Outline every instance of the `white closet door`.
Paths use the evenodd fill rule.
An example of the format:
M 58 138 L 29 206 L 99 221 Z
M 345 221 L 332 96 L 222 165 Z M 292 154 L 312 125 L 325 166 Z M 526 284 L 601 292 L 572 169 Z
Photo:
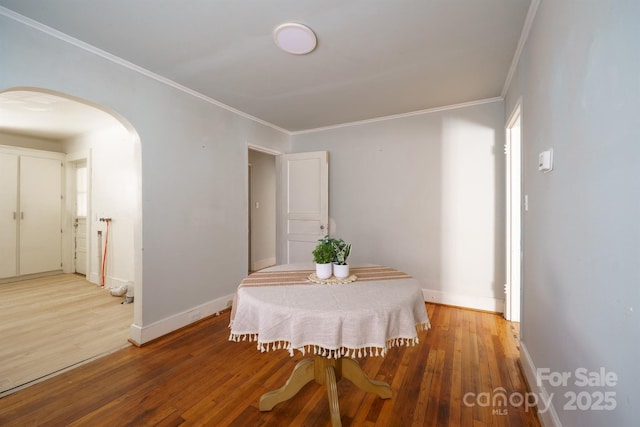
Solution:
M 61 208 L 62 204 L 61 195 L 61 177 L 62 169 L 60 160 L 52 159 L 21 156 L 20 161 L 20 241 L 19 262 L 21 275 L 60 270 L 61 266 Z
M 18 198 L 17 189 L 17 184 L 18 158 L 16 155 L 0 153 L 0 278 L 17 276 L 17 253 L 16 249 L 17 241 L 17 202 Z

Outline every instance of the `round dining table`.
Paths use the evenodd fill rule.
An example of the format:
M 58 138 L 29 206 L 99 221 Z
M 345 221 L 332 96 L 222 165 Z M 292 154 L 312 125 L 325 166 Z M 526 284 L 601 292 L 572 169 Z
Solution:
M 313 264 L 302 263 L 274 266 L 251 274 L 242 281 L 235 293 L 230 320 L 230 341 L 255 341 L 258 350 L 264 352 L 283 349 L 293 355 L 296 350 L 309 357 L 298 362 L 289 378 L 281 388 L 261 395 L 259 406 L 260 411 L 270 411 L 276 405 L 295 396 L 302 387 L 312 380 L 327 387 L 332 423 L 334 427 L 341 425 L 336 382 L 344 377 L 365 391 L 374 393 L 384 399 L 393 397 L 391 387 L 385 382 L 369 379 L 355 359 L 366 357 L 383 357 L 391 347 L 415 345 L 419 341 L 418 333 L 430 327 L 421 287 L 418 281 L 407 274 L 385 266 L 365 265 L 351 268 L 351 275 L 344 279 L 317 280 Z

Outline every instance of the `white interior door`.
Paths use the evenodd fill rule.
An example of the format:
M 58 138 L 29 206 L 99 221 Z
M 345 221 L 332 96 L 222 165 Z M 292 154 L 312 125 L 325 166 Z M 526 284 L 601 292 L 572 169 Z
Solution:
M 20 161 L 20 232 L 19 273 L 22 275 L 59 270 L 62 268 L 61 226 L 62 186 L 62 169 L 60 160 L 25 156 L 21 156 Z
M 0 153 L 0 264 L 0 278 L 13 277 L 17 275 L 17 233 L 18 209 L 17 205 L 18 197 L 17 191 L 18 185 L 17 181 L 18 177 L 18 155 Z
M 280 199 L 282 216 L 281 227 L 281 245 L 282 263 L 312 262 L 312 252 L 317 243 L 318 239 L 329 233 L 328 196 L 328 151 L 288 154 L 281 155 L 280 164 L 281 183 L 280 187 L 281 195 Z
M 511 321 L 520 322 L 521 294 L 522 226 L 521 220 L 522 216 L 521 201 L 522 174 L 521 167 L 522 160 L 521 151 L 521 127 L 520 110 L 518 106 L 507 126 L 505 152 L 506 161 L 505 165 L 506 169 L 506 260 L 505 309 L 505 318 Z

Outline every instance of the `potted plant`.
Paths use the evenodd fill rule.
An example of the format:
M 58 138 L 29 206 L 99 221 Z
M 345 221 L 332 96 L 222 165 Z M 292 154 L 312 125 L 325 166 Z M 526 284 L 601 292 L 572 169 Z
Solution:
M 320 279 L 327 279 L 331 277 L 332 273 L 332 261 L 334 257 L 334 250 L 331 239 L 327 235 L 323 238 L 318 240 L 318 243 L 312 253 L 316 267 L 316 276 Z
M 347 278 L 349 275 L 349 266 L 347 260 L 350 254 L 351 244 L 346 242 L 341 239 L 332 239 L 333 253 L 334 254 L 333 259 L 334 267 L 333 267 L 335 278 Z

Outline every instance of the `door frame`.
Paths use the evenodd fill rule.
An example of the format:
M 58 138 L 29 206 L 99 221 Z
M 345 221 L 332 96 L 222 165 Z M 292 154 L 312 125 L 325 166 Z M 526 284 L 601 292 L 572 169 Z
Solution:
M 519 322 L 521 317 L 523 278 L 523 218 L 523 191 L 524 187 L 523 172 L 522 109 L 521 99 L 519 98 L 505 126 L 505 203 L 505 280 L 505 319 L 510 321 Z
M 246 213 L 247 222 L 248 226 L 247 231 L 247 241 L 250 237 L 250 211 L 251 207 L 250 184 L 249 159 L 248 161 L 249 150 L 252 150 L 275 156 L 276 182 L 276 222 L 275 226 L 276 230 L 276 264 L 282 264 L 287 261 L 286 250 L 287 235 L 286 230 L 286 213 L 284 208 L 283 181 L 283 156 L 286 154 L 296 155 L 307 154 L 309 153 L 285 153 L 269 148 L 249 143 L 247 145 L 245 164 L 245 186 L 247 206 Z M 322 151 L 327 164 L 326 213 L 326 218 L 324 218 L 323 227 L 325 235 L 329 232 L 328 201 L 328 151 Z M 251 257 L 248 247 L 247 254 L 247 265 L 251 264 Z
M 91 234 L 90 230 L 91 218 L 91 203 L 92 199 L 91 194 L 91 173 L 90 150 L 85 150 L 78 153 L 72 153 L 67 155 L 67 204 L 67 212 L 71 212 L 68 219 L 70 223 L 70 241 L 67 242 L 70 252 L 70 261 L 68 264 L 72 273 L 77 272 L 75 246 L 77 228 L 75 228 L 77 195 L 77 177 L 76 170 L 79 164 L 86 166 L 87 206 L 85 228 L 86 239 L 85 248 L 86 255 L 85 260 L 85 270 L 87 279 L 90 271 L 91 251 Z
M 280 220 L 279 199 L 280 195 L 279 170 L 280 156 L 285 153 L 270 148 L 250 143 L 248 143 L 246 153 L 246 192 L 247 208 L 246 212 L 247 218 L 247 265 L 249 270 L 252 270 L 251 243 L 251 212 L 253 200 L 252 195 L 251 180 L 252 166 L 249 161 L 249 151 L 251 150 L 274 156 L 275 160 L 276 188 L 276 222 L 275 226 L 276 234 L 275 248 L 276 260 L 276 264 L 280 263 L 280 256 L 279 252 L 280 244 L 280 237 L 279 226 Z

